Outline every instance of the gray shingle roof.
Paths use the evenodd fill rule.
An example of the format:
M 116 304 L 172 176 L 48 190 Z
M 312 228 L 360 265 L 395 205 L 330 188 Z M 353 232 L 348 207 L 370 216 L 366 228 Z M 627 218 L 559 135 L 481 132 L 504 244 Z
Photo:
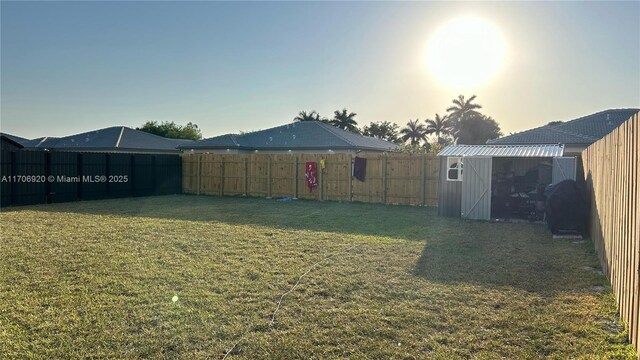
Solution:
M 24 138 L 14 135 L 2 132 L 0 132 L 0 136 L 4 137 L 8 139 L 17 144 L 22 145 L 26 142 L 29 141 L 28 139 Z
M 190 142 L 192 140 L 170 139 L 122 126 L 111 127 L 59 138 L 51 137 L 40 138 L 28 141 L 24 144 L 27 149 L 35 149 L 81 150 L 128 151 L 177 151 L 176 146 Z
M 397 148 L 396 144 L 380 139 L 357 134 L 317 121 L 293 122 L 292 123 L 268 129 L 240 135 L 229 134 L 206 139 L 179 146 L 180 149 L 245 149 L 249 150 L 260 149 L 347 149 L 370 150 L 384 150 Z
M 640 109 L 613 109 L 603 111 L 576 119 L 568 121 L 555 125 L 547 125 L 506 136 L 500 138 L 487 141 L 487 144 L 555 144 L 560 143 L 565 144 L 588 145 L 598 140 L 606 135 L 619 126 L 640 110 Z
M 37 138 L 25 141 L 23 144 L 26 148 L 50 148 L 51 145 L 54 145 L 59 138 L 57 137 L 41 137 Z
M 237 135 L 233 134 L 227 134 L 193 142 L 189 144 L 180 145 L 179 148 L 183 147 L 196 148 L 237 148 L 240 146 L 236 140 Z

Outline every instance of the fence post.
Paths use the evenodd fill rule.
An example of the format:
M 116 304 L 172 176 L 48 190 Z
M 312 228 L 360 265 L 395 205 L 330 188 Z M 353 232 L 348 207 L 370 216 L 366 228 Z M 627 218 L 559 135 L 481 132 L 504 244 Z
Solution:
M 317 185 L 319 193 L 319 201 L 322 201 L 323 199 L 323 177 L 321 165 L 320 162 L 321 162 L 320 160 L 317 164 Z
M 382 194 L 382 203 L 386 205 L 387 199 L 387 155 L 386 151 L 383 155 L 382 160 L 383 160 L 382 167 L 382 185 L 383 189 Z
M 177 187 L 175 190 L 177 194 L 182 194 L 184 193 L 183 182 L 183 176 L 184 166 L 183 162 L 184 158 L 184 154 L 180 154 L 178 159 L 177 166 L 177 174 L 179 174 L 177 183 Z
M 219 194 L 220 196 L 224 196 L 224 157 L 225 156 L 221 155 L 220 166 L 220 187 Z
M 10 171 L 10 175 L 12 176 L 16 176 L 16 170 L 17 166 L 16 159 L 16 152 L 11 150 L 10 155 L 10 166 L 9 164 Z M 10 185 L 10 193 L 11 191 L 10 200 L 10 205 L 14 205 L 17 201 L 17 193 L 16 195 L 17 185 L 16 187 L 17 182 L 11 180 Z M 14 177 L 12 180 L 15 179 Z
M 83 167 L 82 160 L 82 154 L 78 152 L 77 157 L 76 167 L 77 177 L 78 175 L 80 181 L 77 182 L 76 194 L 77 200 L 81 200 L 82 198 L 82 181 L 83 181 L 82 177 L 83 173 L 82 171 Z
M 110 196 L 110 186 L 109 182 L 110 170 L 110 154 L 106 154 L 105 159 L 105 175 L 107 180 L 105 186 L 106 193 L 106 197 L 109 198 Z
M 348 195 L 349 201 L 353 202 L 353 154 L 349 154 L 348 173 Z
M 131 177 L 130 182 L 130 196 L 135 196 L 135 187 L 134 183 L 135 183 L 134 179 L 135 175 L 135 155 L 132 154 L 130 158 Z
M 201 191 L 201 171 L 202 163 L 201 159 L 202 155 L 200 154 L 197 155 L 197 189 L 196 194 L 199 195 L 200 195 Z
M 243 186 L 244 192 L 243 196 L 247 196 L 248 194 L 248 157 L 250 155 L 246 155 L 248 156 L 246 157 L 243 158 L 244 176 Z
M 294 198 L 297 199 L 299 194 L 298 193 L 298 178 L 299 166 L 298 159 L 297 155 L 293 155 L 294 159 L 294 177 L 293 175 L 294 181 Z
M 271 198 L 272 192 L 271 194 L 272 188 L 271 169 L 271 155 L 266 155 L 267 157 L 267 188 L 268 186 L 267 193 L 267 198 Z
M 158 193 L 157 184 L 157 166 L 156 155 L 152 155 L 152 182 L 153 190 L 152 194 L 155 195 L 159 194 Z
M 48 181 L 48 177 L 51 175 L 51 153 L 47 150 L 45 153 L 45 178 L 47 178 L 45 182 L 45 203 L 51 203 L 51 182 Z
M 422 164 L 421 171 L 421 180 L 420 184 L 421 188 L 421 200 L 422 206 L 426 206 L 426 200 L 425 196 L 426 196 L 425 188 L 426 184 L 425 185 L 426 171 L 426 154 L 422 154 L 424 155 L 420 155 Z

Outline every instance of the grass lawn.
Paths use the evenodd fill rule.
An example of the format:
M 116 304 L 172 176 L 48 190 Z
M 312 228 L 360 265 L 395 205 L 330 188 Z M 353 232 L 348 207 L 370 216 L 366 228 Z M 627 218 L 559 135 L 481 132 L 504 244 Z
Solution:
M 278 202 L 274 200 L 185 196 L 166 196 L 21 207 L 0 213 L 0 358 L 221 358 L 229 351 L 229 358 L 373 358 L 439 359 L 462 358 L 537 358 L 634 359 L 634 353 L 619 322 L 612 294 L 605 278 L 593 269 L 599 266 L 591 243 L 552 239 L 544 226 L 464 221 L 439 217 L 430 208 L 308 201 Z M 271 326 L 271 319 L 281 296 L 282 302 Z M 297 288 L 282 296 L 299 281 Z

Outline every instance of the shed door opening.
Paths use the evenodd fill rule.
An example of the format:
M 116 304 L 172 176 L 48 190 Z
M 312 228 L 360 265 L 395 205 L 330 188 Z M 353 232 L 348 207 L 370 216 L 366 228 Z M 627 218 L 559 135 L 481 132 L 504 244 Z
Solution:
M 462 218 L 484 220 L 490 220 L 491 216 L 491 189 L 492 167 L 492 157 L 464 157 L 464 178 L 462 182 L 462 199 L 461 214 Z
M 567 179 L 572 180 L 576 180 L 576 176 L 577 164 L 576 157 L 554 157 L 553 160 L 552 183 L 555 184 Z

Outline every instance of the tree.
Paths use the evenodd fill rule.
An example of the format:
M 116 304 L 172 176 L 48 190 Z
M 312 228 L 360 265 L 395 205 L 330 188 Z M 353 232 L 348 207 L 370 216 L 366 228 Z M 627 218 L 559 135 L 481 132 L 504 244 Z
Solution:
M 419 119 L 414 120 L 409 120 L 405 127 L 400 130 L 401 138 L 403 142 L 411 141 L 410 142 L 411 145 L 419 145 L 421 141 L 427 142 L 427 137 L 426 128 L 423 124 L 419 124 Z
M 351 132 L 360 133 L 360 131 L 357 126 L 357 122 L 353 118 L 358 114 L 351 112 L 349 114 L 346 108 L 340 111 L 334 111 L 334 118 L 329 122 L 334 126 Z
M 429 153 L 436 154 L 436 155 L 445 148 L 448 144 L 444 143 L 441 143 L 435 142 L 430 144 Z M 446 142 L 446 138 L 445 141 L 443 142 Z
M 314 110 L 313 110 L 308 113 L 305 111 L 300 111 L 298 115 L 294 119 L 294 121 L 318 121 L 327 122 L 327 119 L 321 118 L 319 114 L 319 113 Z
M 179 125 L 172 121 L 172 122 L 165 121 L 161 123 L 154 121 L 148 121 L 140 127 L 135 129 L 138 130 L 149 133 L 168 138 L 198 140 L 202 139 L 201 131 L 196 124 L 190 122 L 183 126 Z
M 458 136 L 457 134 L 459 130 L 461 122 L 466 119 L 472 117 L 482 115 L 476 110 L 482 108 L 482 106 L 478 104 L 472 103 L 476 99 L 476 95 L 471 96 L 469 99 L 465 100 L 465 98 L 463 95 L 459 95 L 457 99 L 453 99 L 452 101 L 454 105 L 446 109 L 446 111 L 449 112 L 449 119 L 451 122 L 452 134 L 457 140 Z
M 411 144 L 404 144 L 393 150 L 391 152 L 400 153 L 421 154 L 425 154 L 429 152 L 430 148 L 430 144 L 428 143 L 423 144 L 425 145 Z
M 498 138 L 502 135 L 499 124 L 491 117 L 482 115 L 469 117 L 462 120 L 458 133 L 458 144 L 471 144 L 469 145 L 485 144 L 487 140 Z
M 436 134 L 437 143 L 443 143 L 442 135 L 451 135 L 452 131 L 452 124 L 450 120 L 448 115 L 441 117 L 436 113 L 434 119 L 426 119 L 426 125 L 427 123 L 426 130 L 427 134 Z
M 553 126 L 558 125 L 563 123 L 563 121 L 552 121 L 548 123 L 547 126 Z
M 372 122 L 368 125 L 363 128 L 363 135 L 368 136 L 379 138 L 388 141 L 396 143 L 398 142 L 398 125 L 387 121 L 381 122 Z

